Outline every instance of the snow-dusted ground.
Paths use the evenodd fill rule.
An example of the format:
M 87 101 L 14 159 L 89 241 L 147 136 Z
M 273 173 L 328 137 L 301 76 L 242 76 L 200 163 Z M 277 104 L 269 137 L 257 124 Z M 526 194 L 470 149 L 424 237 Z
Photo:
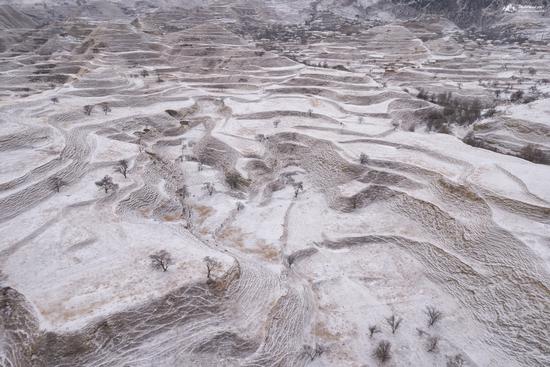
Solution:
M 101 25 L 93 32 L 94 44 L 104 44 L 99 52 L 63 54 L 82 61 L 85 67 L 66 85 L 19 98 L 17 92 L 1 100 L 0 110 L 0 277 L 1 283 L 0 365 L 18 366 L 375 366 L 372 352 L 381 339 L 392 342 L 391 366 L 442 366 L 459 354 L 467 366 L 545 366 L 549 364 L 550 296 L 550 166 L 466 145 L 456 136 L 407 130 L 418 101 L 402 90 L 418 82 L 442 90 L 463 83 L 463 93 L 486 97 L 492 93 L 476 83 L 480 74 L 489 81 L 502 78 L 499 59 L 457 71 L 469 58 L 454 44 L 444 49 L 448 39 L 424 43 L 403 25 L 377 27 L 364 32 L 348 53 L 341 52 L 341 39 L 307 46 L 303 51 L 312 61 L 322 57 L 343 65 L 349 59 L 353 72 L 304 66 L 271 52 L 255 53 L 255 45 L 219 25 L 206 23 L 164 36 L 115 22 Z M 548 126 L 548 98 L 525 105 L 499 107 L 502 117 Z M 383 77 L 368 74 L 373 59 L 390 62 L 407 57 L 409 64 Z M 549 137 L 532 130 L 500 129 L 498 133 L 549 147 Z M 170 251 L 174 262 L 165 273 L 151 268 L 149 255 L 159 250 Z M 443 318 L 432 327 L 427 326 L 425 308 L 431 305 L 442 311 Z M 118 188 L 106 194 L 93 183 L 110 174 Z M 231 189 L 224 175 L 237 171 L 249 182 Z M 394 313 L 404 321 L 394 334 L 385 319 Z M 209 282 L 204 257 L 220 262 Z M 128 178 L 114 170 L 121 159 L 129 161 Z M 54 176 L 67 182 L 57 194 L 52 186 Z M 426 345 L 433 336 L 439 339 L 438 349 L 428 352 Z M 307 352 L 318 344 L 325 351 L 313 359 Z M 550 70 L 534 59 L 542 79 Z M 96 105 L 90 117 L 83 114 L 83 105 Z M 25 72 L 26 68 L 5 72 L 5 78 Z M 103 114 L 100 104 L 107 102 L 113 111 Z M 370 337 L 368 328 L 375 325 L 381 330 Z M 509 51 L 488 46 L 492 51 L 504 54 Z

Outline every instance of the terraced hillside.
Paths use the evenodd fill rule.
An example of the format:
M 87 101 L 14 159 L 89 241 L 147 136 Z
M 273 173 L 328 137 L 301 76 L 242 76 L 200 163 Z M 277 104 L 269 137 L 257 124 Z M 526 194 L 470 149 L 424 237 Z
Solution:
M 217 1 L 174 4 L 167 0 L 162 8 L 143 2 L 90 1 L 65 7 L 59 4 L 8 9 L 21 15 L 0 35 L 0 366 L 380 366 L 550 366 L 550 85 L 550 46 L 543 40 L 494 39 L 487 31 L 463 30 L 444 17 L 404 18 L 371 1 L 373 16 L 356 13 L 354 4 L 339 4 L 334 12 L 327 11 L 325 2 L 291 1 Z M 531 34 L 536 34 L 546 22 L 535 14 Z M 37 25 L 36 14 L 49 14 L 47 25 Z M 391 343 L 386 357 L 379 351 L 383 341 Z

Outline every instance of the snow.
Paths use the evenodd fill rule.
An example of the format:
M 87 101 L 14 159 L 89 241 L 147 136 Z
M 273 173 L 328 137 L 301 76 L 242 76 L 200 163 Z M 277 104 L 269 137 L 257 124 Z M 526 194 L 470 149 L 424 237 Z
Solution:
M 548 116 L 550 113 L 550 99 L 546 98 L 537 100 L 528 104 L 515 105 L 507 109 L 507 113 L 510 117 L 534 122 L 536 123 L 543 124 L 550 127 L 550 122 Z
M 492 95 L 488 88 L 477 84 L 478 73 L 496 79 L 509 76 L 495 62 L 465 67 L 469 57 L 432 56 L 420 39 L 404 25 L 370 28 L 348 43 L 327 38 L 318 44 L 302 46 L 314 58 L 323 52 L 339 62 L 355 52 L 365 61 L 352 60 L 351 69 L 370 68 L 374 58 L 379 67 L 396 55 L 420 68 L 400 70 L 390 77 L 304 66 L 271 52 L 268 60 L 248 57 L 257 48 L 248 40 L 229 42 L 237 37 L 219 24 L 201 24 L 167 35 L 142 32 L 123 23 L 102 24 L 94 37 L 109 37 L 110 49 L 85 63 L 87 70 L 65 87 L 10 99 L 0 107 L 1 142 L 8 142 L 0 160 L 0 257 L 2 286 L 16 288 L 37 319 L 40 335 L 90 337 L 89 326 L 116 319 L 124 311 L 133 311 L 139 334 L 131 326 L 117 334 L 123 349 L 91 349 L 85 367 L 104 357 L 105 364 L 145 366 L 157 362 L 159 366 L 304 365 L 303 346 L 319 344 L 327 349 L 311 366 L 375 366 L 372 350 L 380 340 L 390 340 L 394 353 L 390 366 L 444 366 L 449 356 L 461 354 L 468 366 L 515 367 L 547 362 L 542 343 L 547 339 L 545 307 L 550 259 L 549 244 L 550 166 L 466 145 L 458 136 L 403 130 L 393 116 L 405 122 L 416 119 L 413 109 L 392 110 L 392 104 L 415 98 L 401 91 L 427 84 L 438 91 L 462 86 L 461 95 Z M 528 104 L 502 106 L 503 117 L 526 121 L 528 127 L 548 126 L 549 98 Z M 173 40 L 188 39 L 198 49 L 216 39 L 215 55 L 182 57 L 183 51 Z M 160 250 L 168 251 L 175 262 L 164 272 L 152 269 L 150 255 Z M 503 128 L 496 131 L 502 142 L 526 141 L 534 135 Z M 138 35 L 159 47 L 158 61 L 134 46 Z M 224 177 L 232 169 L 251 181 L 249 187 L 231 188 Z M 301 93 L 311 79 L 334 82 L 319 95 Z M 443 311 L 443 319 L 431 328 L 426 323 L 425 308 L 432 305 Z M 159 84 L 155 77 L 134 77 L 143 67 L 152 71 L 161 66 L 170 67 Z M 222 262 L 217 281 L 207 278 L 206 256 Z M 268 3 L 283 14 L 295 13 L 304 3 Z M 84 116 L 81 106 L 107 102 L 113 107 L 107 115 L 97 106 L 91 116 Z M 94 184 L 108 174 L 118 189 L 105 193 Z M 404 319 L 401 327 L 394 335 L 385 321 L 393 313 Z M 429 336 L 441 338 L 437 354 L 425 351 Z M 115 169 L 122 158 L 130 163 L 127 179 Z M 56 193 L 50 182 L 55 176 L 68 181 Z M 251 77 L 245 82 L 231 81 L 232 88 L 211 87 L 241 77 Z M 226 59 L 229 48 L 232 63 L 208 65 L 214 59 Z M 185 114 L 184 121 L 167 115 L 168 108 Z M 30 139 L 37 128 L 44 129 L 45 139 Z M 382 330 L 370 339 L 368 327 L 375 324 Z M 170 294 L 173 308 L 157 303 Z M 68 366 L 82 356 L 77 353 L 66 358 Z M 198 295 L 177 292 L 192 286 Z M 441 69 L 436 79 L 425 69 Z M 51 97 L 59 96 L 61 103 L 52 105 Z M 146 323 L 158 315 L 162 323 Z M 362 152 L 368 156 L 367 162 L 358 161 Z M 373 97 L 370 104 L 357 97 Z M 463 135 L 469 128 L 456 128 Z
M 87 183 L 74 186 L 58 195 L 56 199 L 36 207 L 26 215 L 30 225 L 54 221 L 35 236 L 36 226 L 31 225 L 16 233 L 11 230 L 13 224 L 9 222 L 0 227 L 3 239 L 13 237 L 8 243 L 18 243 L 17 250 L 4 265 L 3 274 L 9 274 L 11 286 L 23 292 L 38 309 L 42 327 L 51 330 L 77 330 L 91 321 L 127 308 L 159 297 L 186 284 L 202 281 L 205 277 L 205 267 L 201 260 L 208 255 L 217 258 L 231 265 L 231 259 L 211 250 L 191 235 L 182 230 L 179 224 L 166 222 L 152 222 L 144 219 L 135 221 L 121 220 L 108 208 L 93 206 L 94 198 L 104 196 L 88 178 Z M 148 255 L 165 248 L 172 255 L 175 265 L 165 273 L 152 271 Z M 95 177 L 102 177 L 103 172 L 96 172 Z M 117 178 L 116 183 L 123 185 L 122 181 Z

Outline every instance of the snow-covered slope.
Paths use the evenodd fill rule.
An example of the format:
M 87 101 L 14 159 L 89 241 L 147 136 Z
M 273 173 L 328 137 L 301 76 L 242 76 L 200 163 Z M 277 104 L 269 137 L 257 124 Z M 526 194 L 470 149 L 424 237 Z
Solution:
M 36 26 L 36 22 L 31 18 L 9 5 L 4 5 L 0 4 L 0 29 L 25 28 L 33 28 Z
M 387 366 L 543 367 L 549 365 L 550 227 L 549 105 L 550 47 L 541 43 L 516 44 L 482 39 L 439 17 L 395 19 L 386 5 L 362 1 L 363 9 L 348 1 L 265 1 L 212 1 L 209 6 L 156 9 L 142 4 L 130 12 L 102 1 L 66 10 L 75 16 L 36 30 L 11 30 L 0 64 L 0 366 L 70 366 L 381 366 L 376 350 L 384 340 L 391 344 Z M 474 120 L 462 125 L 449 118 L 437 133 L 427 128 L 436 111 L 450 111 L 437 104 L 449 92 L 458 106 L 474 98 L 484 108 Z M 172 258 L 166 270 L 153 266 L 151 256 L 163 250 Z M 528 103 L 510 102 L 517 90 L 539 99 Z M 377 12 L 373 18 L 354 18 L 371 4 Z M 540 156 L 517 156 L 528 147 L 536 148 Z M 429 310 L 442 312 L 430 325 Z M 97 186 L 106 175 L 114 185 Z M 391 317 L 402 322 L 392 330 Z M 377 16 L 386 11 L 390 23 Z

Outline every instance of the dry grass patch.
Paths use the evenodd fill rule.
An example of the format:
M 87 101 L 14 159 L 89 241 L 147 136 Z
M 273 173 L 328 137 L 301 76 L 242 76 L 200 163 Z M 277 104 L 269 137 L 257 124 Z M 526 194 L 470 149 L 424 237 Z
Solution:
M 242 231 L 242 229 L 236 227 L 228 226 L 229 227 L 225 227 L 218 237 L 219 239 L 228 241 L 232 243 L 237 247 L 241 248 L 241 249 L 245 247 L 244 242 L 244 238 L 245 234 Z
M 256 241 L 256 246 L 249 252 L 257 254 L 267 260 L 273 262 L 279 260 L 280 256 L 280 251 L 274 246 L 266 243 L 264 239 Z
M 164 221 L 171 222 L 179 220 L 182 218 L 181 214 L 172 214 L 170 215 L 166 215 L 162 217 L 163 222 Z
M 328 329 L 324 322 L 320 321 L 315 325 L 314 329 L 314 333 L 315 335 L 328 341 L 340 341 L 341 337 L 341 333 L 340 332 L 334 333 Z

